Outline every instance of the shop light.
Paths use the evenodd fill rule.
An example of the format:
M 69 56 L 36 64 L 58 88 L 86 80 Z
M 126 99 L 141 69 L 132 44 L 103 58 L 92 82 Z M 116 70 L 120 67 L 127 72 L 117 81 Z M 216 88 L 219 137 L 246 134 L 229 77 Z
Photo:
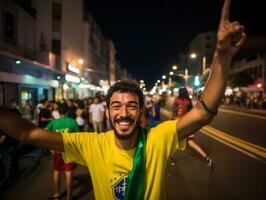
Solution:
M 80 78 L 79 77 L 68 74 L 65 75 L 65 80 L 76 83 L 80 83 Z
M 261 83 L 257 83 L 256 86 L 258 88 L 262 88 L 262 84 Z
M 80 73 L 80 69 L 76 67 L 72 66 L 74 65 L 68 64 L 68 70 L 75 73 L 79 74 Z
M 21 61 L 20 60 L 16 60 L 15 64 L 16 63 L 17 64 L 21 64 Z

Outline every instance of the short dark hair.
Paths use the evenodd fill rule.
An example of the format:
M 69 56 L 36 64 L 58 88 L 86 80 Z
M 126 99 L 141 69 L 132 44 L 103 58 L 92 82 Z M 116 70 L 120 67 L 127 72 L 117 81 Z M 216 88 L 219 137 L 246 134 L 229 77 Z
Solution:
M 182 87 L 180 88 L 178 93 L 179 93 L 178 97 L 182 99 L 189 99 L 189 95 L 187 89 L 184 87 Z
M 66 103 L 58 103 L 58 111 L 60 115 L 63 115 L 67 114 L 68 110 L 68 107 Z
M 113 93 L 117 92 L 124 93 L 129 92 L 127 93 L 137 94 L 137 95 L 139 99 L 139 105 L 140 109 L 143 108 L 144 102 L 144 96 L 142 91 L 139 85 L 136 81 L 130 80 L 122 80 L 124 81 L 119 81 L 114 84 L 109 88 L 106 99 L 106 105 L 109 110 L 110 103 L 110 99 L 113 94 Z

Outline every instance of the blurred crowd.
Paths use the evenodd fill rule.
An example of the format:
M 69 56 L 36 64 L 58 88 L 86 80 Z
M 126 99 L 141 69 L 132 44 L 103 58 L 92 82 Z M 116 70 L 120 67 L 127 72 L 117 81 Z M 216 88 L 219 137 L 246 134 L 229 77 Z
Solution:
M 266 109 L 266 94 L 258 94 L 246 93 L 242 92 L 240 93 L 234 93 L 230 95 L 226 96 L 225 96 L 223 104 L 226 105 L 235 105 L 241 107 L 249 108 L 254 109 Z

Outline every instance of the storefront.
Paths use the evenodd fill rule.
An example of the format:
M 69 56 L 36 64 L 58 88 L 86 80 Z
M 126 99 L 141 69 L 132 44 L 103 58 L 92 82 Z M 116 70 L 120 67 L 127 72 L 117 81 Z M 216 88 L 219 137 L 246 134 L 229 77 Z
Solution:
M 59 81 L 55 78 L 61 73 L 49 68 L 39 63 L 35 63 L 28 60 L 19 59 L 14 59 L 13 57 L 9 57 L 4 55 L 0 55 L 0 105 L 10 106 L 11 101 L 15 101 L 18 105 L 22 105 L 27 100 L 31 101 L 32 105 L 35 106 L 41 99 L 45 99 L 53 100 L 55 96 L 55 91 L 59 86 Z

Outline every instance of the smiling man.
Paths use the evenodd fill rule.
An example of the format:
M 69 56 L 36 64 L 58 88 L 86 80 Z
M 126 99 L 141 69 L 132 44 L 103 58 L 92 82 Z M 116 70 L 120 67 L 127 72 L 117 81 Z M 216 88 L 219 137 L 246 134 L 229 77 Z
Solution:
M 142 91 L 136 83 L 129 81 L 121 81 L 116 83 L 110 87 L 107 97 L 107 113 L 113 129 L 102 134 L 93 133 L 63 134 L 56 134 L 40 128 L 14 115 L 4 108 L 0 108 L 0 129 L 7 133 L 11 136 L 21 141 L 43 147 L 63 152 L 65 161 L 68 162 L 75 162 L 88 167 L 92 179 L 95 197 L 100 200 L 105 199 L 121 199 L 125 200 L 132 199 L 139 200 L 144 199 L 149 200 L 164 199 L 165 195 L 164 184 L 166 166 L 168 158 L 174 151 L 176 147 L 184 148 L 185 143 L 184 138 L 196 132 L 203 126 L 209 123 L 216 114 L 226 86 L 226 81 L 230 68 L 232 58 L 243 43 L 246 37 L 243 26 L 238 22 L 229 22 L 229 14 L 230 0 L 225 0 L 222 12 L 219 28 L 217 34 L 217 44 L 210 75 L 205 87 L 194 108 L 179 120 L 166 121 L 148 130 L 144 129 L 140 127 L 140 116 L 142 115 L 144 102 Z

